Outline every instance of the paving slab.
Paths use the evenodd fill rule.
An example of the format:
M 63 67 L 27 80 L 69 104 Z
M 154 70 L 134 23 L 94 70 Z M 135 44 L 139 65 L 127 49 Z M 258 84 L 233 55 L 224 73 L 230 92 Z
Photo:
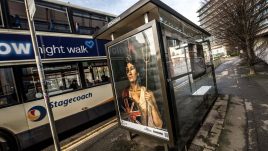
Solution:
M 216 101 L 213 106 L 211 110 L 208 114 L 203 124 L 194 138 L 188 150 L 191 151 L 196 151 L 196 148 L 199 148 L 199 150 L 216 150 L 219 145 L 218 144 L 219 138 L 221 134 L 223 127 L 224 122 L 228 104 L 230 97 L 228 96 L 220 96 Z
M 223 128 L 222 133 L 219 140 L 219 147 L 216 149 L 219 151 L 246 151 L 247 148 L 246 143 L 247 139 L 246 130 L 247 129 L 246 124 L 246 113 L 244 104 L 244 100 L 238 97 L 231 97 L 229 104 L 227 113 L 225 119 L 224 126 L 224 130 Z
M 249 69 L 247 66 L 243 66 L 240 62 L 243 60 L 237 57 L 232 59 L 229 61 L 224 63 L 216 69 L 216 74 L 217 82 L 219 93 L 226 94 L 230 94 L 234 96 L 237 96 L 245 100 L 246 115 L 247 123 L 246 121 L 247 128 L 246 133 L 247 131 L 247 139 L 246 143 L 247 147 L 247 150 L 258 151 L 267 151 L 268 145 L 268 124 L 267 126 L 268 115 L 268 65 L 263 62 L 256 64 L 255 67 L 257 74 L 253 76 L 249 75 Z

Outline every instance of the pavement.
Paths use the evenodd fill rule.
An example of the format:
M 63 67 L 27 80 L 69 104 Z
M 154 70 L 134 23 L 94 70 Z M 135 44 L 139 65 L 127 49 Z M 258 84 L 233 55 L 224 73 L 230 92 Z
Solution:
M 235 57 L 226 59 L 225 62 L 216 68 L 217 87 L 220 95 L 208 115 L 192 142 L 188 150 L 191 151 L 212 151 L 216 150 L 221 151 L 266 151 L 268 147 L 268 65 L 264 63 L 259 63 L 255 66 L 257 73 L 255 76 L 248 75 L 249 69 L 245 66 L 240 58 Z M 103 122 L 96 126 L 97 129 L 89 132 L 83 136 L 85 140 L 84 141 L 80 138 L 76 137 L 72 143 L 68 142 L 63 144 L 63 150 L 94 151 L 161 151 L 165 150 L 164 144 L 155 140 L 140 136 L 136 136 L 132 140 L 128 140 L 128 131 L 127 131 L 119 127 L 115 118 Z
M 215 150 L 218 148 L 219 144 L 219 137 L 221 136 L 222 130 L 223 130 L 226 117 L 227 107 L 230 99 L 230 95 L 220 95 L 214 104 L 212 108 L 206 118 L 201 127 L 195 136 L 188 150 L 189 151 L 204 151 L 202 150 L 210 151 Z
M 242 151 L 246 150 L 253 151 L 266 151 L 268 147 L 268 65 L 262 62 L 254 66 L 258 74 L 252 76 L 248 74 L 250 69 L 246 66 L 240 58 L 236 57 L 231 59 L 224 63 L 216 69 L 216 73 L 218 89 L 220 94 L 228 94 L 238 99 L 231 99 L 230 104 L 227 111 L 227 115 L 225 124 L 224 129 L 219 142 L 219 150 L 227 151 L 235 150 Z M 235 134 L 236 131 L 241 131 L 240 134 Z

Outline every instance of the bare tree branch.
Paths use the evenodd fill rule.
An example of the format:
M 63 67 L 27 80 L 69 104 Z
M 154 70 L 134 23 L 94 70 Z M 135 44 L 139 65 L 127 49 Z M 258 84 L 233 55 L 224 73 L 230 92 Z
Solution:
M 227 44 L 232 47 L 242 49 L 245 54 L 248 61 L 248 65 L 254 68 L 253 66 L 257 57 L 254 52 L 257 48 L 263 48 L 264 43 L 258 47 L 255 47 L 256 43 L 259 42 L 258 37 L 259 33 L 268 25 L 263 23 L 266 18 L 268 13 L 265 13 L 268 8 L 267 0 L 203 0 L 204 5 L 207 3 L 211 3 L 212 11 L 210 15 L 212 18 L 208 21 L 212 24 L 204 23 L 209 25 L 205 28 L 215 37 L 217 42 L 223 44 Z M 259 51 L 258 54 L 262 54 Z

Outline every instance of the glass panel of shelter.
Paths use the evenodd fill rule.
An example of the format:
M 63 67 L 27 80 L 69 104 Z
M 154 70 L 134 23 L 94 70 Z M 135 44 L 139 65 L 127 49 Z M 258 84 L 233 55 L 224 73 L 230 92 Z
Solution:
M 179 142 L 180 146 L 184 146 L 188 140 L 190 140 L 194 135 L 205 114 L 209 107 L 212 102 L 212 97 L 215 94 L 213 80 L 211 70 L 207 70 L 207 66 L 206 63 L 210 63 L 207 55 L 209 54 L 208 52 L 204 53 L 203 45 L 207 52 L 208 50 L 207 44 L 205 48 L 205 43 L 198 43 L 190 39 L 189 34 L 191 28 L 187 28 L 187 35 L 182 30 L 178 30 L 174 27 L 172 27 L 164 22 L 162 22 L 161 27 L 163 34 L 163 38 L 166 44 L 166 56 L 168 72 L 169 77 L 173 80 L 171 80 L 173 92 L 176 104 L 175 108 L 177 113 L 179 128 L 178 134 Z

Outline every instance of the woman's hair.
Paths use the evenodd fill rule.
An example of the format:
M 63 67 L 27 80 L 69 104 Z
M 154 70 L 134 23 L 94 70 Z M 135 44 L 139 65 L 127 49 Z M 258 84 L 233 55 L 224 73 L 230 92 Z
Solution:
M 141 59 L 136 58 L 135 55 L 131 54 L 130 54 L 126 56 L 125 62 L 125 66 L 126 68 L 128 63 L 132 64 L 135 68 L 137 73 L 139 73 L 139 77 L 138 75 L 137 80 L 140 85 L 144 85 L 145 81 L 144 76 L 145 72 L 144 74 L 144 63 L 142 62 L 145 62 Z
M 136 38 L 132 37 L 133 38 L 129 38 L 127 44 L 127 50 L 128 48 L 126 58 L 125 60 L 126 64 L 129 63 L 133 64 L 136 68 L 138 71 L 141 67 L 142 68 L 141 62 L 142 64 L 143 60 L 141 59 L 141 55 L 142 51 L 141 53 L 142 50 L 141 49 L 142 45 L 140 44 Z
M 134 55 L 127 55 L 125 61 L 125 66 L 126 68 L 128 63 L 129 63 L 133 65 L 138 73 L 140 73 L 141 69 L 142 71 L 142 66 L 140 62 L 143 60 L 140 60 L 136 59 Z

